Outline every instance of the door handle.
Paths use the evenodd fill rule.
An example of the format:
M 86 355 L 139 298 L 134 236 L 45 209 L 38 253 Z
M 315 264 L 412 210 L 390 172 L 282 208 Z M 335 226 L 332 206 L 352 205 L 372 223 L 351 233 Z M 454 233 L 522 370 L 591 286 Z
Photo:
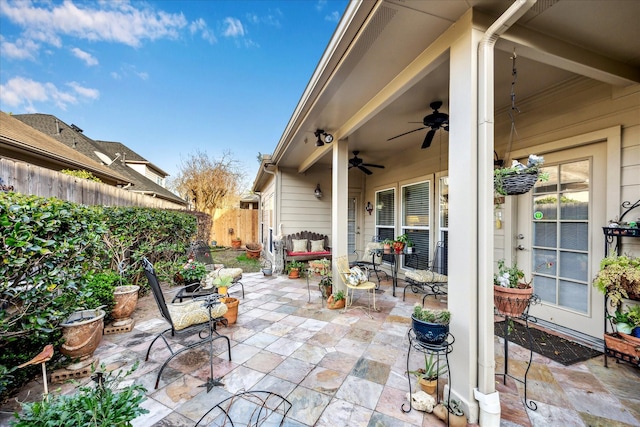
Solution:
M 516 249 L 522 251 L 526 250 L 525 249 L 525 247 L 521 244 L 517 246 Z

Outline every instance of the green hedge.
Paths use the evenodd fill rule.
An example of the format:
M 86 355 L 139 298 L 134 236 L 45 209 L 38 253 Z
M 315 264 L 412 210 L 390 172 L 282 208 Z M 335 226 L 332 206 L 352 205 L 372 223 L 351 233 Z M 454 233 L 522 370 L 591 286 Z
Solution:
M 140 261 L 144 255 L 154 262 L 170 265 L 183 258 L 189 243 L 197 233 L 197 218 L 188 213 L 147 208 L 89 207 L 51 198 L 0 192 L 0 249 L 2 256 L 0 267 L 0 399 L 7 393 L 7 388 L 19 387 L 26 381 L 39 373 L 39 366 L 13 371 L 14 367 L 32 358 L 47 344 L 51 343 L 58 347 L 61 343 L 61 332 L 58 325 L 79 307 L 92 308 L 96 296 L 104 290 L 91 289 L 96 274 L 105 271 L 119 271 L 118 266 L 124 268 L 125 281 L 140 285 L 143 293 L 149 289 L 141 269 Z M 60 361 L 60 353 L 56 351 L 56 358 L 49 364 L 54 365 Z

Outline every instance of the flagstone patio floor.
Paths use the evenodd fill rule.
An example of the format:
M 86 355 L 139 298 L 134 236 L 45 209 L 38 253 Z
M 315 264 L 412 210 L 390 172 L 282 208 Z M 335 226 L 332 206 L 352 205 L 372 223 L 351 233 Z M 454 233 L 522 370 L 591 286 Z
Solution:
M 193 426 L 204 413 L 229 394 L 245 390 L 268 390 L 286 397 L 293 405 L 284 425 L 293 427 L 302 426 L 444 426 L 434 415 L 415 410 L 405 413 L 401 410 L 409 388 L 406 372 L 410 316 L 414 303 L 421 302 L 422 296 L 407 292 L 407 300 L 403 303 L 401 290 L 395 298 L 391 294 L 391 283 L 383 281 L 375 299 L 379 310 L 369 319 L 362 310 L 330 310 L 322 306 L 316 280 L 312 277 L 310 302 L 306 279 L 289 279 L 285 276 L 264 277 L 261 273 L 244 273 L 245 299 L 237 288 L 230 295 L 240 299 L 238 322 L 228 327 L 220 327 L 218 331 L 231 339 L 231 362 L 222 339 L 215 342 L 214 376 L 222 377 L 223 386 L 215 387 L 209 392 L 201 386 L 210 374 L 207 347 L 200 347 L 186 352 L 172 361 L 163 373 L 158 390 L 154 389 L 157 372 L 168 354 L 162 342 L 156 342 L 149 361 L 144 361 L 146 349 L 155 335 L 166 327 L 151 295 L 142 297 L 134 314 L 136 322 L 134 330 L 127 333 L 104 336 L 95 356 L 110 369 L 128 367 L 138 359 L 142 362 L 131 378 L 147 387 L 147 399 L 142 405 L 151 412 L 134 420 L 133 426 Z M 527 396 L 537 404 L 537 411 L 530 410 L 523 404 L 523 385 L 509 378 L 505 386 L 497 376 L 496 383 L 501 403 L 501 426 L 640 426 L 640 369 L 610 359 L 608 368 L 604 368 L 602 356 L 566 367 L 535 353 L 528 377 Z M 517 376 L 523 372 L 529 359 L 529 351 L 511 343 L 509 357 L 510 372 Z M 43 388 L 41 380 L 30 383 L 18 396 L 16 400 L 29 401 L 40 398 Z M 14 399 L 0 409 L 0 425 L 6 425 L 17 405 Z M 495 337 L 497 371 L 503 367 L 502 339 Z M 54 392 L 72 392 L 74 385 L 50 385 Z M 419 367 L 422 356 L 412 351 L 410 366 Z M 176 289 L 166 287 L 168 301 Z M 428 305 L 443 305 L 428 297 Z M 364 297 L 354 303 L 367 305 Z

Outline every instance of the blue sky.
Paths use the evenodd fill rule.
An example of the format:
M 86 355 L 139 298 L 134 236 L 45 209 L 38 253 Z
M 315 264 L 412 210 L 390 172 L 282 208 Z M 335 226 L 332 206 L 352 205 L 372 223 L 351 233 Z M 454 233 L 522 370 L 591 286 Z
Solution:
M 175 177 L 181 160 L 200 149 L 217 158 L 227 149 L 242 164 L 250 184 L 258 168 L 257 153 L 272 153 L 348 2 L 344 0 L 224 1 L 219 0 L 101 1 L 28 1 L 0 0 L 0 110 L 12 114 L 37 113 L 53 114 L 69 124 L 76 124 L 90 138 L 123 143 Z

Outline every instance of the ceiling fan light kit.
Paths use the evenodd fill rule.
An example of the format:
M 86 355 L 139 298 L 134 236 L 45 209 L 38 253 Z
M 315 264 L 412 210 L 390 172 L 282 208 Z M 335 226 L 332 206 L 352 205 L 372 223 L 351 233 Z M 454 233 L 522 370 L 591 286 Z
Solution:
M 432 113 L 424 117 L 422 123 L 423 127 L 419 128 L 400 134 L 386 140 L 389 141 L 414 132 L 429 128 L 429 129 L 421 146 L 422 149 L 428 148 L 431 144 L 436 131 L 440 129 L 447 131 L 449 130 L 449 118 L 448 114 L 439 112 L 438 110 L 442 105 L 442 101 L 435 101 L 430 104 L 430 108 L 434 111 Z

